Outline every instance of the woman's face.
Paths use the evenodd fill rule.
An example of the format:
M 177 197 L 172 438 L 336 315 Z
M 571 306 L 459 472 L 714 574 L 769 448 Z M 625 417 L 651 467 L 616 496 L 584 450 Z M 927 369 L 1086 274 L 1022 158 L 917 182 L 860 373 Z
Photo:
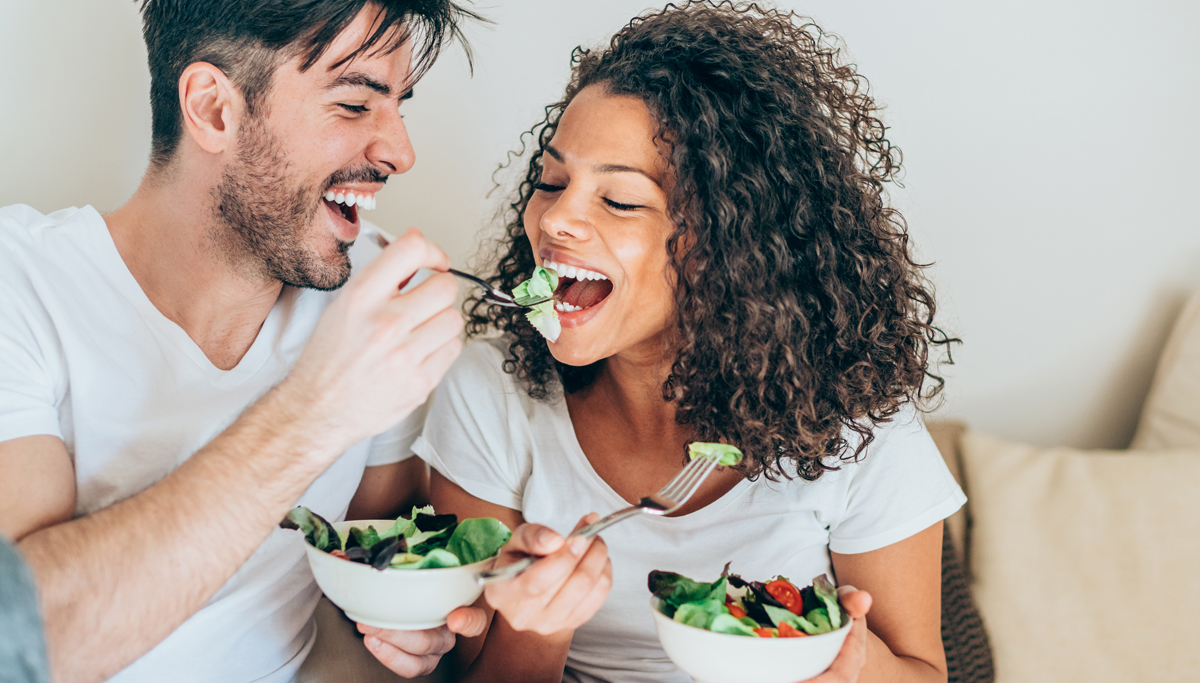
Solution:
M 524 226 L 538 264 L 558 272 L 561 281 L 555 296 L 562 328 L 560 338 L 548 346 L 558 361 L 579 367 L 635 348 L 661 357 L 664 335 L 674 317 L 674 289 L 668 267 L 666 241 L 675 228 L 667 215 L 668 165 L 653 141 L 658 129 L 649 110 L 639 98 L 609 95 L 598 85 L 583 89 L 568 106 L 542 158 L 544 171 L 524 214 Z

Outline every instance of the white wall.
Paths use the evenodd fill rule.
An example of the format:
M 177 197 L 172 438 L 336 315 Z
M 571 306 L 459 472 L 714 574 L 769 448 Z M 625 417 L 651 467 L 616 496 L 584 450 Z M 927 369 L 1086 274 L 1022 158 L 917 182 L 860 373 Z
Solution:
M 1120 446 L 1127 442 L 1168 327 L 1185 293 L 1200 285 L 1200 232 L 1194 174 L 1200 150 L 1195 124 L 1200 95 L 1200 3 L 1179 1 L 1108 2 L 1012 0 L 1004 3 L 815 0 L 781 3 L 815 16 L 827 30 L 840 34 L 887 109 L 893 140 L 905 151 L 906 182 L 893 196 L 908 218 L 921 255 L 933 262 L 946 327 L 967 342 L 957 351 L 945 411 L 993 433 L 1043 444 Z M 135 189 L 149 149 L 148 81 L 135 4 L 129 0 L 0 0 L 0 192 L 0 205 L 25 202 L 43 211 L 90 203 L 103 211 L 115 208 Z M 415 224 L 436 235 L 456 260 L 464 262 L 500 200 L 487 197 L 493 169 L 564 85 L 571 47 L 599 42 L 648 4 L 643 0 L 493 0 L 486 12 L 497 25 L 471 31 L 478 58 L 473 80 L 457 52 L 441 60 L 405 109 L 418 154 L 417 167 L 383 193 L 374 219 L 392 229 Z

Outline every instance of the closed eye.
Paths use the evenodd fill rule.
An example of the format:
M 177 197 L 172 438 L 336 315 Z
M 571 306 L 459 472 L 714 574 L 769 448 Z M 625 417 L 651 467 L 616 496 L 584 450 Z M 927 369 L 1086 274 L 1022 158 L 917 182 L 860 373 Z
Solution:
M 610 206 L 615 209 L 623 211 L 631 211 L 644 207 L 637 205 L 624 204 L 608 199 L 603 200 Z
M 366 106 L 362 105 L 355 105 L 344 103 L 338 103 L 338 106 L 348 111 L 356 114 L 360 114 L 368 112 L 369 110 Z
M 551 185 L 546 183 L 540 183 L 540 182 L 534 185 L 534 190 L 552 193 L 561 191 L 566 188 L 562 186 Z

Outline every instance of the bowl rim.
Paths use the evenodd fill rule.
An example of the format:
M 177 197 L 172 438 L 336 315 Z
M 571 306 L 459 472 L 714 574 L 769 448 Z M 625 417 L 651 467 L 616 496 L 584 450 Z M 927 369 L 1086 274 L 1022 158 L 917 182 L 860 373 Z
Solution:
M 700 634 L 708 634 L 708 636 L 724 638 L 734 638 L 741 642 L 747 643 L 752 642 L 811 642 L 810 639 L 834 636 L 850 628 L 853 624 L 853 619 L 849 619 L 837 629 L 821 634 L 811 635 L 801 638 L 764 638 L 760 637 L 752 638 L 745 636 L 715 632 L 675 621 L 661 612 L 659 608 L 663 600 L 657 596 L 651 595 L 649 605 L 657 620 L 661 620 Z M 753 645 L 749 647 L 762 647 Z M 703 638 L 707 636 L 697 636 Z
M 383 570 L 377 570 L 367 564 L 335 556 L 329 552 L 318 549 L 310 543 L 306 537 L 301 537 L 307 552 L 311 551 L 319 556 L 327 556 L 331 559 L 368 569 L 380 575 L 393 575 L 389 570 L 409 575 L 420 575 L 425 576 L 432 572 L 440 571 L 465 570 L 469 569 L 473 572 L 481 572 L 486 568 L 481 566 L 491 562 L 500 554 L 498 553 L 474 563 L 449 567 L 438 567 L 410 570 L 388 567 Z M 339 533 L 346 528 L 362 528 L 379 523 L 392 523 L 396 520 L 344 520 L 331 523 Z

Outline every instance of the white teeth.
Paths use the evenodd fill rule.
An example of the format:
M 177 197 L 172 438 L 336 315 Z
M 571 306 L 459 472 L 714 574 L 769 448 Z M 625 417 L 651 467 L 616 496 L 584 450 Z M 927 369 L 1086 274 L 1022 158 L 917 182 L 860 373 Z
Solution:
M 355 194 L 351 192 L 328 190 L 324 196 L 325 200 L 347 205 L 348 206 L 358 206 L 362 209 L 368 210 L 376 208 L 376 201 L 374 195 L 360 194 Z
M 582 310 L 584 309 L 581 307 L 572 305 L 566 302 L 558 301 L 555 305 L 556 309 L 561 312 L 572 312 Z
M 582 268 L 555 263 L 547 260 L 543 262 L 543 267 L 554 271 L 561 277 L 582 280 L 607 280 L 608 278 L 600 273 Z

